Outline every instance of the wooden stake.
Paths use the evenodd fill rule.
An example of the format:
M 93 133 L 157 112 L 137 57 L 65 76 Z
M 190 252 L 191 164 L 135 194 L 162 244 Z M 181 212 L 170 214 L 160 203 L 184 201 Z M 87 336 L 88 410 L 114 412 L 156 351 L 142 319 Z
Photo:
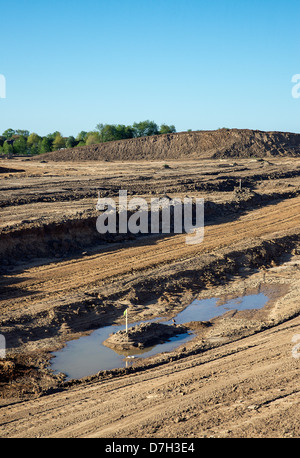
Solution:
M 128 314 L 127 310 L 128 310 L 127 308 L 124 312 L 124 314 L 126 318 L 126 333 L 128 333 Z

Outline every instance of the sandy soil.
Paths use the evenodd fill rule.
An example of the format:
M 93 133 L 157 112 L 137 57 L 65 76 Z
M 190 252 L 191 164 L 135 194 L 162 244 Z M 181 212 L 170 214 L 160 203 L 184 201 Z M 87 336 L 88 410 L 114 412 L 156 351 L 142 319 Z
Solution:
M 2 274 L 0 279 L 1 331 L 7 342 L 7 360 L 1 363 L 1 390 L 0 435 L 6 437 L 299 437 L 299 360 L 295 355 L 295 336 L 300 333 L 299 311 L 300 265 L 299 253 L 300 201 L 297 159 L 272 160 L 272 163 L 259 160 L 173 162 L 168 170 L 158 162 L 124 163 L 42 163 L 16 160 L 2 161 L 1 166 L 24 171 L 1 173 L 1 238 Z M 161 354 L 146 360 L 139 360 L 126 370 L 100 371 L 93 376 L 66 382 L 62 374 L 54 375 L 48 368 L 51 351 L 62 348 L 66 341 L 84 335 L 101 326 L 123 322 L 123 310 L 128 307 L 132 321 L 174 315 L 196 298 L 219 297 L 225 299 L 263 290 L 270 299 L 264 309 L 247 312 L 231 312 L 213 320 L 210 327 L 203 328 L 195 323 L 196 336 L 191 342 L 169 354 Z M 133 195 L 151 196 L 152 192 L 174 196 L 197 195 L 209 202 L 204 240 L 200 245 L 186 245 L 186 234 L 140 237 L 124 240 L 95 240 L 91 230 L 84 232 L 88 221 L 93 221 L 98 189 L 113 195 L 128 186 Z M 66 244 L 66 232 L 79 238 L 74 247 Z M 242 193 L 235 191 L 241 177 L 244 189 Z

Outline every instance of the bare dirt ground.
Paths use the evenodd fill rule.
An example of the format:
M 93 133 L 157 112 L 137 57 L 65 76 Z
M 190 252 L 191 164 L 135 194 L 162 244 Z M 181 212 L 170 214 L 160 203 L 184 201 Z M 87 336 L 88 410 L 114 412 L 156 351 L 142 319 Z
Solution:
M 76 163 L 27 161 L 18 159 L 1 161 L 0 188 L 0 242 L 1 275 L 0 279 L 1 331 L 7 342 L 7 358 L 1 362 L 0 437 L 299 437 L 299 359 L 292 353 L 300 326 L 299 314 L 300 266 L 299 232 L 300 228 L 300 161 L 296 158 L 272 158 L 267 160 L 259 159 L 168 161 L 168 167 L 161 161 Z M 228 313 L 212 320 L 207 328 L 196 322 L 189 325 L 195 332 L 194 339 L 174 351 L 139 360 L 127 368 L 100 372 L 79 380 L 66 381 L 63 374 L 53 374 L 49 367 L 51 352 L 63 347 L 66 341 L 82 336 L 101 326 L 124 323 L 123 312 L 127 307 L 132 321 L 173 316 L 197 298 L 219 297 L 223 300 L 263 291 L 270 299 L 263 309 Z M 117 197 L 119 189 L 126 189 L 129 196 L 205 197 L 205 234 L 202 244 L 186 245 L 186 234 L 109 237 L 98 235 L 95 226 L 97 213 L 95 209 L 98 194 Z M 241 179 L 242 191 L 237 190 Z

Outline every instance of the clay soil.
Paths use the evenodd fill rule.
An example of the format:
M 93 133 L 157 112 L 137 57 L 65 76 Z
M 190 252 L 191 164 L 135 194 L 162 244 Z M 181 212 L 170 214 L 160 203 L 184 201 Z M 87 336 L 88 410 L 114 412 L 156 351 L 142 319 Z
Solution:
M 216 158 L 181 160 L 123 161 L 60 162 L 14 159 L 0 161 L 0 276 L 1 333 L 6 339 L 6 359 L 0 360 L 0 437 L 295 437 L 299 437 L 299 359 L 296 347 L 300 333 L 300 242 L 300 160 L 295 157 L 270 157 L 266 158 Z M 193 339 L 173 351 L 146 358 L 137 358 L 129 367 L 107 371 L 100 367 L 98 372 L 78 380 L 67 380 L 64 373 L 55 374 L 50 370 L 51 352 L 63 348 L 66 342 L 88 334 L 102 326 L 124 323 L 124 310 L 128 309 L 131 322 L 161 317 L 171 318 L 196 299 L 219 297 L 220 301 L 262 292 L 270 299 L 262 309 L 246 311 L 230 311 L 206 324 L 194 321 L 187 326 L 196 334 Z M 96 230 L 96 206 L 98 195 L 117 197 L 119 189 L 128 190 L 128 197 L 203 197 L 205 201 L 205 230 L 203 243 L 192 245 L 186 244 L 186 234 L 149 235 L 100 235 Z

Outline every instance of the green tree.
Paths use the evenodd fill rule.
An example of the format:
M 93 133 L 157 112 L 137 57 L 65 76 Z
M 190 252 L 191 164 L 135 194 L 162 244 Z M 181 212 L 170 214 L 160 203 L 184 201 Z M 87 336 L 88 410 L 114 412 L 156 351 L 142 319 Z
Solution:
M 85 143 L 86 145 L 90 145 L 100 143 L 100 139 L 99 134 L 98 132 L 92 132 L 94 131 L 90 132 L 87 135 Z
M 58 131 L 54 131 L 56 132 L 50 133 L 46 136 L 51 140 L 54 141 L 54 139 L 55 139 L 57 135 L 61 135 L 62 134 Z
M 159 133 L 161 134 L 174 133 L 176 132 L 176 129 L 174 125 L 171 125 L 169 126 L 165 124 L 162 124 L 160 127 Z
M 23 155 L 27 153 L 28 152 L 27 139 L 25 136 L 20 136 L 14 141 L 13 145 L 13 149 L 16 155 Z
M 99 141 L 102 142 L 112 141 L 116 139 L 117 139 L 117 130 L 115 125 L 105 124 L 100 124 L 97 124 L 96 129 L 98 132 L 99 137 Z
M 28 138 L 27 141 L 27 145 L 31 148 L 33 146 L 37 146 L 42 139 L 39 135 L 35 133 L 31 133 Z
M 125 139 L 129 138 L 133 138 L 135 132 L 133 127 L 132 126 L 120 125 L 120 124 L 115 126 L 115 140 Z
M 133 138 L 135 134 L 135 130 L 132 126 L 128 126 L 121 124 L 116 125 L 114 124 L 103 124 L 99 123 L 98 125 L 97 123 L 96 129 L 99 133 L 99 138 L 101 142 L 104 142 L 124 139 L 129 138 Z
M 11 143 L 6 141 L 5 141 L 3 145 L 3 153 L 8 156 L 9 156 L 9 157 L 13 155 L 13 147 Z
M 53 141 L 53 147 L 52 145 L 53 150 L 58 150 L 65 147 L 65 140 L 62 136 L 60 132 L 57 132 L 57 133 Z
M 135 133 L 135 137 L 141 137 L 146 136 L 157 135 L 159 132 L 158 125 L 153 121 L 146 120 L 138 123 L 134 122 L 133 126 Z
M 74 137 L 75 136 L 70 136 L 66 139 L 66 143 L 65 143 L 67 148 L 72 148 L 76 146 L 78 142 L 76 140 Z
M 52 150 L 52 145 L 53 141 L 49 138 L 46 136 L 47 137 L 43 137 L 39 150 L 40 153 L 43 154 Z
M 24 130 L 18 129 L 14 132 L 18 135 L 26 137 L 29 137 L 30 134 L 28 130 Z
M 77 142 L 83 142 L 84 145 L 85 142 L 88 134 L 89 133 L 85 131 L 81 131 L 80 134 L 79 132 L 76 138 Z
M 2 135 L 7 139 L 11 138 L 15 133 L 16 133 L 14 129 L 8 128 L 10 129 L 5 130 Z
M 104 124 L 102 135 L 103 141 L 108 142 L 106 141 L 111 141 L 115 140 L 117 136 L 117 132 L 116 127 L 115 125 L 106 124 L 105 126 Z
M 104 134 L 103 132 L 104 128 L 104 124 L 100 123 L 99 122 L 96 126 L 96 131 L 100 132 L 99 133 L 100 139 L 101 142 L 105 141 L 104 138 Z

